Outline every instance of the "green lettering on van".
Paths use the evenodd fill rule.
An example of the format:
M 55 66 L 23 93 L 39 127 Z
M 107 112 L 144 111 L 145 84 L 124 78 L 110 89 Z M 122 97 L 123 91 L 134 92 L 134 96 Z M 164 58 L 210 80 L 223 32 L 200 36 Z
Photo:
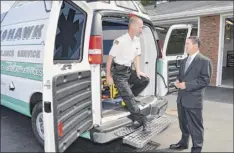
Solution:
M 34 25 L 22 27 L 9 29 L 2 29 L 1 32 L 1 39 L 2 43 L 4 41 L 23 40 L 27 40 L 32 39 L 30 40 L 36 39 L 40 39 L 42 36 L 43 32 L 44 24 L 40 24 L 42 25 Z
M 44 66 L 40 63 L 28 63 L 24 62 L 6 61 L 1 61 L 1 74 L 13 76 L 18 77 L 29 79 L 33 80 L 42 81 L 43 75 L 43 70 L 42 66 Z

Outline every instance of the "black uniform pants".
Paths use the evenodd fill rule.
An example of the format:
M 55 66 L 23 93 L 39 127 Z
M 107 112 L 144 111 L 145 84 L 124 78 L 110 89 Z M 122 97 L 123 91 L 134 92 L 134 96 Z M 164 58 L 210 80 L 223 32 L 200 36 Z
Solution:
M 198 108 L 187 108 L 183 107 L 181 103 L 177 103 L 178 112 L 179 124 L 182 133 L 182 137 L 179 143 L 184 146 L 188 146 L 189 140 L 189 136 L 191 135 L 193 146 L 191 150 L 193 152 L 201 152 L 203 144 L 204 129 L 203 124 L 202 109 Z
M 137 121 L 141 124 L 144 124 L 146 121 L 146 116 L 142 113 L 141 113 L 140 109 L 137 104 L 135 100 L 135 96 L 136 96 L 144 90 L 147 86 L 149 82 L 149 79 L 144 77 L 141 77 L 141 79 L 138 78 L 136 72 L 129 67 L 124 66 L 120 65 L 114 63 L 111 70 L 114 83 L 117 89 L 119 94 L 122 98 L 125 103 L 128 110 L 130 111 L 133 121 Z

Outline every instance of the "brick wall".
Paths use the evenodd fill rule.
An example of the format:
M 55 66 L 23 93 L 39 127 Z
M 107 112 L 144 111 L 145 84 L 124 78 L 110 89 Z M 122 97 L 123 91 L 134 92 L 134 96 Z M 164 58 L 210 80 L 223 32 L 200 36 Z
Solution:
M 215 86 L 216 84 L 217 69 L 218 59 L 219 41 L 220 16 L 218 15 L 214 15 L 216 16 L 209 16 L 201 17 L 200 20 L 200 38 L 202 45 L 200 50 L 202 54 L 206 56 L 211 59 L 213 66 L 213 74 L 211 80 L 211 86 Z

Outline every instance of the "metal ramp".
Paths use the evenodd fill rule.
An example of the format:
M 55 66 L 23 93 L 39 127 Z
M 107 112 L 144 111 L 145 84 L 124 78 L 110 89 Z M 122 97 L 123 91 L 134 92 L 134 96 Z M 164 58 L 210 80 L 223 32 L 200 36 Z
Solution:
M 129 135 L 125 136 L 123 139 L 123 143 L 126 144 L 127 144 L 136 148 L 143 148 L 147 143 L 151 141 L 152 138 L 156 135 L 160 133 L 164 130 L 174 121 L 175 121 L 175 118 L 163 115 L 164 116 L 162 116 L 158 118 L 153 120 L 149 123 L 151 128 L 151 132 L 147 133 L 143 132 L 141 127 L 134 132 Z

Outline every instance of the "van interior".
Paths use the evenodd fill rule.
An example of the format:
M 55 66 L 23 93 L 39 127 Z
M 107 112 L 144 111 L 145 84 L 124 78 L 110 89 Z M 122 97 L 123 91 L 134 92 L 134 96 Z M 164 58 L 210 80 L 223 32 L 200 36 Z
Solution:
M 64 6 L 61 10 L 58 23 L 58 28 L 56 36 L 55 44 L 54 57 L 54 63 L 59 63 L 65 60 L 69 60 L 82 61 L 82 54 L 80 53 L 82 49 L 82 37 L 85 32 L 85 23 L 86 17 L 85 12 L 78 8 L 73 6 L 71 2 L 64 1 Z M 140 65 L 141 71 L 145 72 L 150 78 L 150 82 L 143 92 L 139 94 L 136 98 L 140 108 L 141 109 L 148 107 L 150 103 L 154 102 L 156 98 L 155 96 L 156 90 L 156 67 L 157 51 L 156 40 L 154 36 L 154 32 L 150 25 L 145 21 L 140 39 L 141 47 L 141 52 Z M 101 27 L 98 22 L 98 30 L 102 30 L 103 50 L 103 62 L 101 66 L 104 71 L 106 70 L 105 66 L 109 52 L 112 46 L 114 40 L 119 37 L 128 32 L 128 18 L 127 14 L 113 15 L 108 13 L 99 18 L 102 19 Z M 125 107 L 121 105 L 121 97 L 116 98 L 112 99 L 110 96 L 110 90 L 108 96 L 108 90 L 106 95 L 110 98 L 103 98 L 102 91 L 100 89 L 100 100 L 95 101 L 100 103 L 101 115 L 101 123 L 106 123 L 110 121 L 114 121 L 117 119 L 125 117 L 130 115 L 130 112 Z M 76 89 L 70 89 L 69 94 L 66 93 L 60 100 L 64 102 L 68 101 L 67 96 L 68 96 L 70 101 L 70 99 L 77 96 L 77 94 L 83 93 L 85 92 L 84 96 L 80 96 L 80 100 L 75 100 L 73 105 L 83 105 L 82 111 L 78 110 L 73 111 L 69 117 L 72 118 L 76 118 L 74 114 L 78 114 L 83 111 L 90 110 L 91 105 L 90 98 L 91 92 L 86 92 L 86 87 L 90 85 L 84 83 L 85 85 Z M 61 119 L 64 115 L 69 116 L 65 113 L 71 111 L 73 106 L 71 103 L 71 106 L 61 107 Z M 91 115 L 87 115 L 87 119 L 82 121 L 82 123 L 90 122 Z M 98 88 L 102 89 L 103 85 L 102 83 L 96 84 Z M 87 74 L 87 78 L 84 78 L 83 80 L 91 78 L 92 76 Z M 71 118 L 65 122 L 71 124 Z M 102 74 L 100 70 L 100 76 L 96 76 L 99 78 Z M 85 98 L 88 101 L 84 101 Z M 105 74 L 103 79 L 105 79 Z M 66 82 L 68 80 L 65 78 Z M 65 92 L 67 90 L 62 90 Z
M 156 69 L 155 65 L 157 56 L 157 53 L 155 41 L 152 30 L 149 26 L 145 24 L 142 33 L 140 37 L 141 43 L 141 50 L 142 54 L 140 60 L 140 67 L 143 72 L 147 73 L 150 77 L 150 82 L 146 89 L 136 97 L 136 101 L 142 106 L 146 105 L 154 100 L 155 90 L 155 74 Z M 113 18 L 109 19 L 104 19 L 102 23 L 103 37 L 103 62 L 101 70 L 103 80 L 105 80 L 105 75 L 106 65 L 108 55 L 113 43 L 114 39 L 115 39 L 119 37 L 128 32 L 128 22 L 118 19 Z M 122 117 L 127 116 L 130 114 L 125 107 L 121 105 L 121 101 L 122 101 L 121 97 L 117 96 L 117 98 L 111 98 L 110 95 L 110 90 L 114 91 L 114 93 L 116 89 L 112 88 L 109 87 L 109 92 L 107 88 L 107 95 L 110 97 L 106 98 L 103 99 L 104 94 L 106 94 L 105 92 L 102 92 L 102 107 L 102 118 L 112 118 L 114 116 L 118 118 Z M 106 85 L 102 86 L 102 88 Z

